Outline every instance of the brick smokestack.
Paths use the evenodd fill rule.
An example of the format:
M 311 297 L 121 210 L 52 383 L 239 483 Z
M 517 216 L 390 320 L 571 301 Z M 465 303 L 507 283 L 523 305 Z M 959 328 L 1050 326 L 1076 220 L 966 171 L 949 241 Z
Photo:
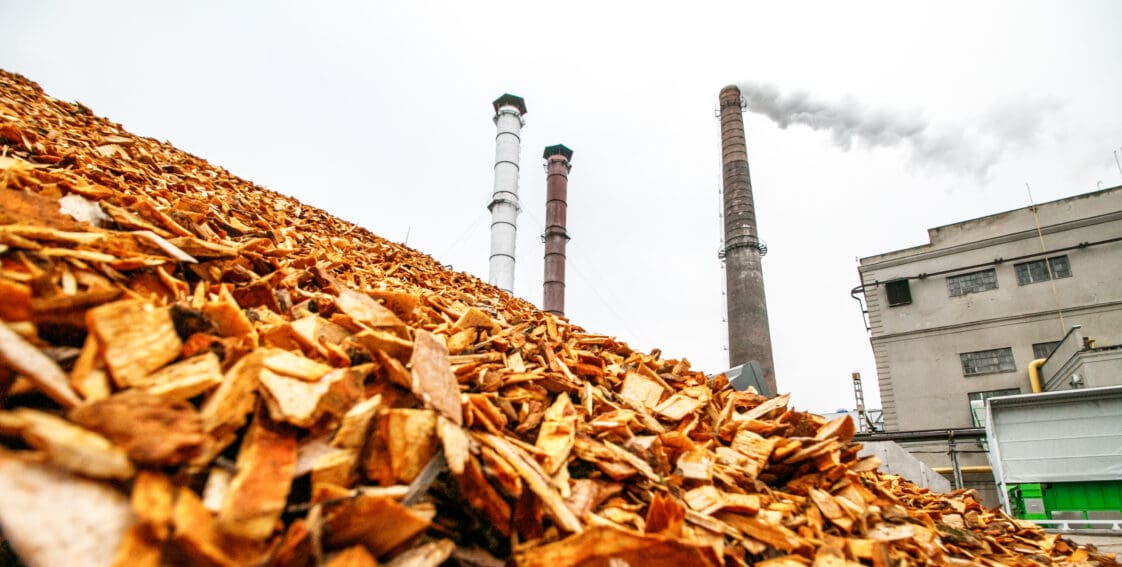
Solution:
M 773 394 L 777 393 L 761 261 L 761 257 L 766 251 L 758 236 L 751 183 L 746 151 L 742 96 L 738 87 L 730 85 L 721 90 L 719 96 L 723 176 L 724 240 L 723 254 L 726 267 L 727 312 L 730 368 L 754 360 L 760 364 L 768 387 Z
M 493 102 L 495 112 L 494 121 L 496 125 L 496 153 L 494 171 L 494 192 L 488 208 L 492 212 L 489 283 L 509 293 L 513 293 L 514 284 L 517 217 L 520 210 L 518 191 L 521 130 L 524 125 L 523 115 L 527 112 L 523 98 L 510 94 L 504 94 Z
M 543 310 L 560 316 L 564 314 L 566 244 L 570 238 L 566 230 L 567 200 L 567 181 L 571 166 L 570 162 L 573 152 L 565 146 L 559 144 L 545 148 L 542 158 L 546 160 L 547 184 L 546 209 L 546 225 L 543 240 L 545 244 L 543 296 Z

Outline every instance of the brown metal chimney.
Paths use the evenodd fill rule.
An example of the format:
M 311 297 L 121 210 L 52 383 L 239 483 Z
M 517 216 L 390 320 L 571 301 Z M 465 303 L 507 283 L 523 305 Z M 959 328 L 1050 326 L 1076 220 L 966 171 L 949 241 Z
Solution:
M 543 310 L 560 316 L 564 314 L 566 244 L 570 238 L 566 229 L 567 199 L 567 180 L 571 167 L 570 162 L 573 152 L 563 144 L 545 147 L 543 157 L 546 161 L 547 185 L 546 208 L 546 227 L 542 237 L 545 245 L 543 296 Z
M 721 253 L 726 267 L 729 356 L 730 368 L 753 361 L 759 362 L 767 386 L 773 395 L 777 393 L 761 261 L 766 248 L 758 237 L 742 116 L 745 106 L 739 87 L 731 85 L 721 89 L 719 97 L 723 176 L 724 244 Z

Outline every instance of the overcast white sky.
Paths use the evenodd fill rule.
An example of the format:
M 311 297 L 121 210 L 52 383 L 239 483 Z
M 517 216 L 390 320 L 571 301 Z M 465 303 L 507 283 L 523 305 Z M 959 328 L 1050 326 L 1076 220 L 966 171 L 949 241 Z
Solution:
M 540 305 L 545 180 L 540 157 L 544 146 L 562 142 L 575 151 L 569 189 L 568 316 L 586 329 L 618 336 L 644 351 L 659 346 L 667 357 L 686 357 L 699 369 L 718 372 L 727 366 L 719 243 L 720 134 L 714 110 L 721 86 L 749 81 L 808 98 L 784 99 L 843 111 L 874 124 L 921 124 L 930 139 L 859 138 L 844 152 L 838 132 L 792 124 L 784 129 L 762 113 L 746 114 L 747 140 L 760 232 L 770 249 L 764 267 L 778 382 L 800 408 L 823 411 L 854 406 L 849 373 L 862 372 L 871 406 L 877 404 L 875 366 L 858 307 L 848 291 L 857 284 L 856 258 L 926 243 L 926 228 L 1028 205 L 1025 181 L 1039 202 L 1122 184 L 1112 152 L 1122 146 L 1122 2 L 1077 2 L 787 3 L 711 2 L 683 3 L 631 2 L 73 2 L 0 0 L 0 67 L 26 75 L 58 98 L 79 101 L 136 133 L 163 139 L 247 178 L 369 228 L 486 280 L 495 132 L 490 102 L 505 91 L 526 99 L 516 294 Z M 992 166 L 979 174 L 977 160 Z

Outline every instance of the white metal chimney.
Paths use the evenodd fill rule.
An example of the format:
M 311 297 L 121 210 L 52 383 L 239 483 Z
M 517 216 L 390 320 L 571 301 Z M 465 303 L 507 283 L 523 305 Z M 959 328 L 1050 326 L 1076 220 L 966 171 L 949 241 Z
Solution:
M 520 144 L 521 127 L 525 125 L 522 116 L 526 111 L 524 100 L 520 97 L 505 93 L 493 102 L 495 113 L 494 121 L 497 127 L 494 190 L 491 202 L 488 207 L 492 214 L 489 283 L 509 293 L 513 292 L 515 265 L 515 250 L 517 223 L 517 216 L 520 210 L 518 194 Z

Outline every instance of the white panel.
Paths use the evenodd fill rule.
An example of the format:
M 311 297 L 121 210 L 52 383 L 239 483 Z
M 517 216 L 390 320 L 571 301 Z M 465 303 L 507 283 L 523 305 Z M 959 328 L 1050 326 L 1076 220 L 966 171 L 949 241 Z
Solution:
M 990 399 L 990 444 L 1000 462 L 1001 479 L 1004 483 L 1039 482 L 1065 482 L 1122 479 L 1122 388 L 1112 387 Z

